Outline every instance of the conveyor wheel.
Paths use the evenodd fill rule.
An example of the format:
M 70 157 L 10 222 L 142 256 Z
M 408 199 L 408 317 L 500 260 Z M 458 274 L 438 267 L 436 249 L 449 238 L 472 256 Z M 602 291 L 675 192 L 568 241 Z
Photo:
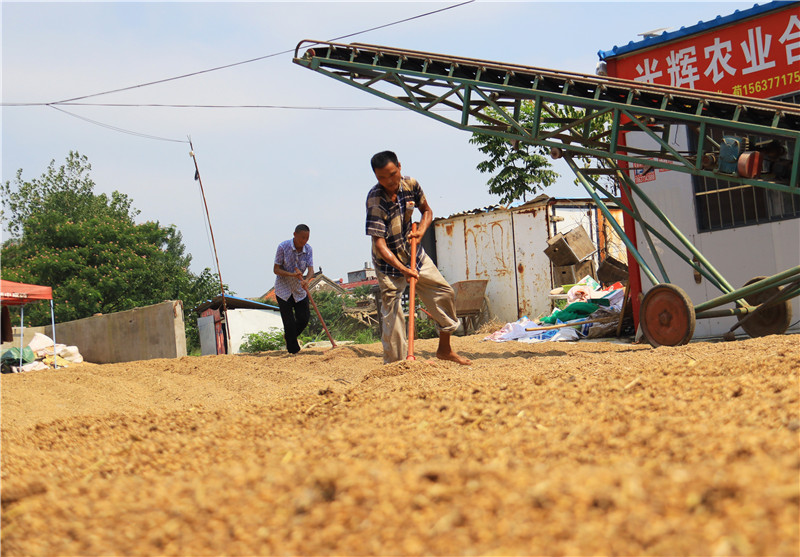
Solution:
M 771 306 L 759 309 L 741 323 L 741 327 L 749 336 L 753 338 L 776 334 L 783 334 L 791 324 L 792 314 L 791 300 L 787 300 Z M 745 299 L 751 306 L 756 306 L 764 302 L 779 291 L 778 286 L 748 295 Z M 744 285 L 747 286 L 767 277 L 759 276 L 751 279 Z
M 694 334 L 696 319 L 693 305 L 687 294 L 679 287 L 673 284 L 663 283 L 653 287 L 643 297 L 640 310 L 640 323 L 645 337 L 651 346 L 676 346 L 686 344 L 690 341 Z

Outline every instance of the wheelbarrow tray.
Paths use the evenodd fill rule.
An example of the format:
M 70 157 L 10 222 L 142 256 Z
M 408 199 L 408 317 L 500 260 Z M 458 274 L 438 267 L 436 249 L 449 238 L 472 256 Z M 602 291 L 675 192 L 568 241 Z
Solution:
M 488 280 L 484 279 L 478 280 L 465 280 L 451 284 L 455 291 L 455 303 L 457 316 L 480 314 L 482 308 Z

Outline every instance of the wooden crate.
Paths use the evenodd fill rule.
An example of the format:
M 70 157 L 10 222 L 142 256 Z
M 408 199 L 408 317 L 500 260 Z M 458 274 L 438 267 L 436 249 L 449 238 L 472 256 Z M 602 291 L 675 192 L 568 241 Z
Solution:
M 560 266 L 555 266 L 553 272 L 554 286 L 558 287 L 567 284 L 575 284 L 583 278 L 588 275 L 595 279 L 594 260 L 588 260 L 574 265 Z
M 579 225 L 565 234 L 560 233 L 547 240 L 548 246 L 544 252 L 555 266 L 566 266 L 578 264 L 596 251 L 596 249 L 583 226 Z

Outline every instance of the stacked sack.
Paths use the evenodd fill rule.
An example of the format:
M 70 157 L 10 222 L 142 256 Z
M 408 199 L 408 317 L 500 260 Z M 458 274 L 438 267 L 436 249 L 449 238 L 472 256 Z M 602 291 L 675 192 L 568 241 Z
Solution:
M 36 333 L 30 343 L 23 349 L 21 359 L 19 348 L 11 348 L 2 354 L 2 371 L 14 373 L 67 367 L 85 361 L 76 346 L 69 346 L 62 344 L 54 344 L 53 340 L 44 334 Z M 20 360 L 23 362 L 20 367 Z

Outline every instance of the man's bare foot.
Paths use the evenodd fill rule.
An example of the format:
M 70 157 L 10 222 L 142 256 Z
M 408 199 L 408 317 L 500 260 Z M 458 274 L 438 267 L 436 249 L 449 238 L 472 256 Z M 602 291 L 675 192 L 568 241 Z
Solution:
M 461 365 L 470 365 L 472 362 L 468 359 L 459 355 L 453 351 L 445 352 L 441 352 L 437 351 L 436 356 L 440 359 L 449 361 L 453 361 Z
M 436 353 L 437 358 L 449 361 L 453 361 L 461 365 L 470 365 L 472 361 L 459 355 L 453 350 L 450 343 L 451 335 L 440 331 L 439 338 L 439 344 Z

